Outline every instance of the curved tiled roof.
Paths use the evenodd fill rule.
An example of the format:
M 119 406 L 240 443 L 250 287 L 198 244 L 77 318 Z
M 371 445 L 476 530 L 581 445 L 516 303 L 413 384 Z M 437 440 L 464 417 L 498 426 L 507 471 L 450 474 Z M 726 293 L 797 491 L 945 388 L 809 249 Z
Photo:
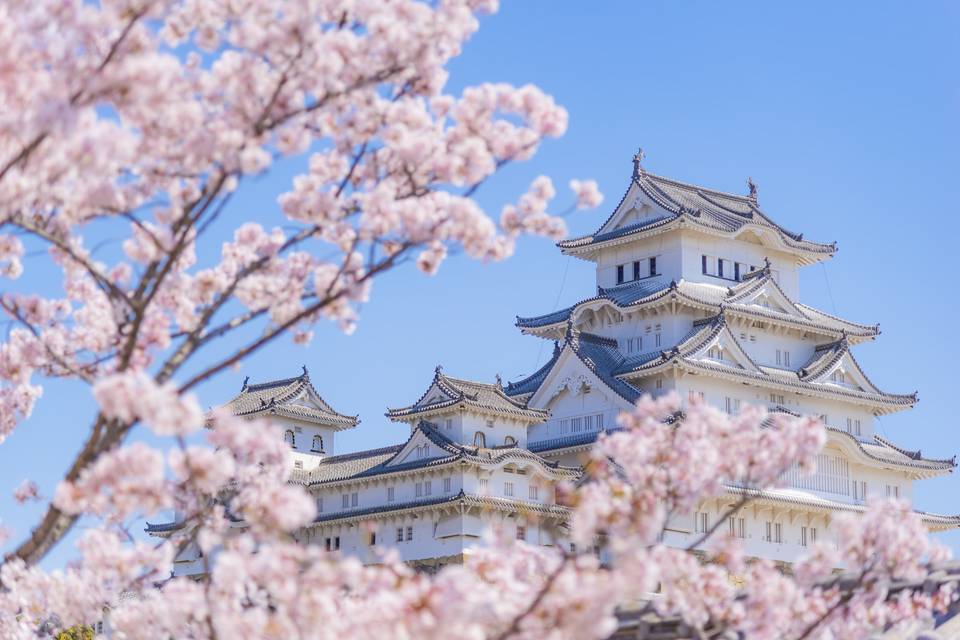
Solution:
M 443 435 L 435 425 L 422 420 L 403 444 L 367 451 L 363 451 L 325 459 L 316 467 L 308 471 L 295 472 L 291 480 L 302 484 L 315 485 L 350 480 L 440 466 L 460 462 L 484 465 L 499 464 L 511 460 L 533 462 L 552 474 L 571 477 L 576 474 L 576 470 L 542 458 L 531 451 L 515 447 L 485 448 L 457 443 Z M 421 433 L 445 453 L 442 455 L 400 462 L 396 462 L 397 458 L 418 433 Z
M 240 393 L 225 405 L 236 416 L 279 415 L 343 429 L 356 426 L 359 422 L 357 416 L 349 416 L 335 411 L 320 395 L 312 384 L 306 366 L 300 376 L 261 383 L 249 384 L 249 378 L 245 379 Z
M 507 395 L 514 396 L 520 396 L 534 393 L 539 387 L 558 359 L 562 351 L 558 343 L 555 342 L 552 356 L 550 360 L 533 374 L 516 382 L 510 382 L 504 387 L 504 391 Z
M 666 283 L 660 280 L 634 282 L 610 288 L 598 288 L 598 295 L 583 300 L 565 309 L 540 316 L 526 317 L 517 317 L 516 326 L 522 330 L 536 329 L 558 325 L 569 320 L 580 307 L 602 300 L 608 301 L 622 311 L 667 301 L 686 303 L 698 308 L 707 308 L 717 312 L 722 307 L 736 315 L 742 315 L 813 330 L 836 336 L 845 332 L 850 338 L 870 338 L 880 333 L 877 325 L 865 325 L 836 317 L 803 304 L 791 301 L 800 315 L 789 314 L 778 310 L 740 302 L 751 293 L 770 283 L 783 293 L 770 273 L 757 270 L 759 278 L 739 283 L 733 287 L 729 288 L 711 284 L 685 281 Z
M 721 312 L 716 316 L 696 322 L 692 331 L 671 350 L 627 360 L 614 373 L 617 377 L 646 372 L 652 373 L 665 365 L 678 364 L 702 371 L 797 389 L 801 392 L 811 392 L 853 398 L 887 406 L 907 407 L 917 403 L 917 394 L 895 394 L 847 389 L 839 386 L 810 382 L 794 370 L 774 370 L 769 367 L 757 367 L 760 371 L 753 371 L 731 366 L 726 366 L 688 357 L 716 336 L 725 321 Z
M 567 341 L 575 353 L 586 366 L 612 390 L 630 403 L 636 402 L 642 396 L 642 390 L 630 383 L 617 377 L 614 372 L 623 365 L 624 359 L 615 340 L 569 328 L 567 334 Z
M 569 508 L 558 505 L 483 496 L 469 495 L 461 490 L 458 494 L 451 496 L 443 496 L 400 503 L 396 503 L 319 515 L 313 522 L 320 523 L 383 514 L 400 512 L 442 505 L 459 504 L 470 507 L 504 510 L 514 512 L 532 513 L 564 519 L 569 516 Z
M 680 222 L 709 231 L 730 234 L 735 234 L 752 225 L 774 233 L 786 248 L 808 254 L 831 255 L 836 252 L 836 245 L 813 242 L 804 239 L 802 234 L 791 232 L 776 223 L 761 210 L 755 197 L 737 195 L 713 190 L 649 173 L 636 166 L 630 182 L 664 210 L 667 214 L 610 230 L 604 230 L 623 203 L 623 199 L 603 225 L 592 234 L 559 242 L 560 249 L 580 249 L 612 240 L 670 226 Z
M 511 415 L 539 422 L 546 420 L 548 416 L 546 412 L 529 408 L 526 403 L 507 394 L 499 383 L 493 384 L 475 382 L 451 377 L 442 373 L 442 368 L 437 366 L 432 383 L 417 401 L 408 407 L 389 409 L 385 414 L 392 419 L 400 419 L 424 413 L 432 412 L 460 405 L 479 410 Z M 444 398 L 426 403 L 424 402 L 434 387 L 440 390 Z

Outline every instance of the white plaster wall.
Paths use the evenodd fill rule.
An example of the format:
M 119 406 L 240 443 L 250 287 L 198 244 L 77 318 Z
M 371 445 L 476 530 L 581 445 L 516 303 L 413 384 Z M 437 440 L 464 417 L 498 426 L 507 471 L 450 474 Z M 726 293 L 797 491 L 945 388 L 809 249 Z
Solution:
M 617 265 L 625 264 L 625 281 L 631 281 L 633 277 L 633 261 L 641 261 L 641 275 L 647 272 L 647 260 L 651 257 L 657 257 L 657 269 L 660 275 L 652 278 L 642 278 L 646 280 L 660 281 L 664 283 L 680 279 L 682 266 L 679 238 L 674 234 L 665 234 L 635 241 L 601 250 L 597 264 L 597 285 L 606 288 L 617 286 Z
M 529 433 L 530 443 L 574 434 L 569 424 L 563 429 L 564 420 L 576 417 L 593 416 L 593 431 L 597 431 L 598 415 L 602 416 L 603 428 L 610 428 L 615 425 L 615 418 L 620 409 L 614 398 L 612 393 L 601 387 L 593 386 L 588 393 L 577 392 L 566 388 L 547 403 L 546 407 L 550 412 L 550 418 L 545 424 L 532 426 Z M 587 432 L 586 428 L 582 426 L 582 432 Z
M 691 231 L 681 232 L 682 276 L 684 280 L 730 286 L 734 281 L 702 274 L 702 255 L 708 255 L 759 267 L 764 266 L 764 258 L 770 258 L 771 267 L 776 273 L 776 280 L 787 296 L 794 300 L 799 300 L 799 270 L 795 256 L 773 248 L 740 240 L 724 238 Z
M 783 396 L 783 406 L 802 415 L 826 415 L 828 425 L 846 431 L 848 418 L 861 421 L 861 440 L 868 441 L 872 439 L 875 418 L 868 408 L 853 402 L 813 397 L 775 390 L 749 386 L 736 382 L 722 380 L 702 375 L 687 373 L 677 379 L 677 391 L 685 401 L 691 392 L 703 393 L 704 400 L 710 405 L 725 408 L 725 397 L 740 399 L 742 404 L 750 404 L 768 406 L 779 404 L 780 396 Z M 639 383 L 646 388 L 647 384 L 646 379 L 640 379 Z M 776 397 L 776 401 L 771 399 L 771 393 Z

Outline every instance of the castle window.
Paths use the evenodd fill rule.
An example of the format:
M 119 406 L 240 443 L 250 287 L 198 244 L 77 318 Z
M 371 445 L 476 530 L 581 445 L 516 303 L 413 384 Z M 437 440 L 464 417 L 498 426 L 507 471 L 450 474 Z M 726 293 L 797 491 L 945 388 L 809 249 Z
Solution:
M 338 536 L 334 537 L 334 550 L 339 550 L 340 548 L 340 538 L 341 537 Z
M 504 440 L 504 444 L 507 445 L 515 445 L 516 441 L 514 437 L 510 436 L 506 436 Z
M 358 506 L 358 493 L 355 492 L 351 494 L 351 506 L 354 507 Z
M 415 484 L 415 497 L 422 497 L 423 493 L 423 487 L 422 483 L 419 482 Z
M 705 512 L 696 512 L 695 517 L 695 532 L 700 533 L 706 533 L 709 528 L 709 514 Z
M 375 531 L 370 533 L 369 544 L 371 546 L 375 546 L 376 544 L 376 533 Z
M 443 489 L 445 493 L 450 493 L 452 490 L 452 481 L 450 477 L 443 478 Z
M 582 417 L 571 418 L 571 432 L 580 432 L 582 428 Z
M 640 272 L 640 261 L 633 261 L 633 279 L 638 281 L 641 277 Z
M 853 435 L 860 436 L 861 434 L 861 422 L 859 419 L 855 419 L 847 418 L 847 432 Z
M 728 415 L 735 415 L 739 413 L 741 405 L 740 399 L 730 398 L 732 397 L 725 397 L 725 410 Z
M 324 511 L 324 503 L 323 496 L 319 496 L 317 500 L 317 509 L 320 514 Z
M 452 419 L 446 419 L 445 422 L 445 426 L 448 431 L 452 429 Z
M 395 488 L 393 487 L 388 487 L 387 490 L 387 501 L 392 503 L 395 499 Z
M 489 479 L 485 478 L 481 478 L 479 481 L 479 485 L 480 493 L 488 493 L 489 489 Z
M 348 508 L 349 506 L 349 502 L 350 498 L 349 494 L 344 493 L 343 495 L 342 493 L 342 508 Z
M 522 525 L 518 525 L 516 532 L 516 539 L 518 540 L 525 541 L 526 537 L 526 527 Z
M 285 431 L 284 438 L 285 443 L 286 443 L 295 449 L 295 435 L 293 431 L 289 429 Z
M 845 374 L 839 370 L 835 370 L 831 375 L 831 380 L 838 383 L 845 384 Z
M 424 482 L 424 493 L 427 497 L 428 496 L 432 495 L 432 480 L 428 480 Z
M 867 481 L 852 481 L 853 493 L 853 498 L 856 500 L 862 501 L 866 500 L 867 490 Z
M 539 486 L 535 484 L 531 484 L 529 487 L 529 500 L 539 500 Z
M 648 261 L 649 267 L 649 276 L 659 275 L 657 268 L 657 257 L 650 257 Z
M 617 284 L 622 284 L 624 281 L 624 265 L 617 265 Z
M 487 420 L 486 423 L 486 427 L 492 429 L 494 426 L 494 421 L 492 420 Z
M 303 469 L 303 462 L 300 460 L 298 460 L 294 462 L 294 465 L 296 469 Z
M 406 526 L 406 540 L 408 541 L 412 541 L 413 537 L 413 530 L 412 526 L 408 526 L 407 528 Z
M 323 453 L 323 440 L 321 435 L 314 435 L 313 440 L 312 447 L 312 451 L 314 452 Z
M 887 497 L 900 498 L 899 485 L 886 485 L 886 493 Z
M 728 520 L 729 535 L 732 537 L 741 538 L 746 538 L 745 518 L 730 517 Z
M 504 495 L 511 497 L 514 495 L 514 484 L 511 482 L 504 482 Z
M 474 445 L 478 447 L 482 447 L 482 448 L 486 447 L 485 434 L 480 431 L 475 433 L 474 441 Z

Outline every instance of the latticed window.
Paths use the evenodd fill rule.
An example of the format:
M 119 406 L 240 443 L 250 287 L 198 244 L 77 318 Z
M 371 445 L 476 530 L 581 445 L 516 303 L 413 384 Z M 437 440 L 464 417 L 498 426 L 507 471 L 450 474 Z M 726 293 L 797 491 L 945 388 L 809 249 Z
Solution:
M 312 451 L 317 452 L 323 452 L 323 439 L 321 435 L 314 435 L 312 445 Z
M 485 434 L 479 431 L 475 433 L 474 441 L 474 445 L 478 447 L 486 447 L 486 443 Z
M 295 435 L 293 430 L 285 430 L 284 439 L 285 443 L 286 443 L 292 447 L 295 447 Z

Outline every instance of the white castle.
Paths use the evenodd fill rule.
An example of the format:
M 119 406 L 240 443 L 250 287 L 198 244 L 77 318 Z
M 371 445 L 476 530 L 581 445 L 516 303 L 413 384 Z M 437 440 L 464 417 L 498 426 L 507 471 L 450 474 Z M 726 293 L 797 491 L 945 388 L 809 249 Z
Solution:
M 301 377 L 248 385 L 228 404 L 238 416 L 268 416 L 283 425 L 297 465 L 292 479 L 315 496 L 319 516 L 297 539 L 376 563 L 383 548 L 395 548 L 402 559 L 425 569 L 459 561 L 496 525 L 535 545 L 569 544 L 557 536 L 569 512 L 556 502 L 556 484 L 576 478 L 599 433 L 616 428 L 616 417 L 644 394 L 679 393 L 682 398 L 698 397 L 733 414 L 745 403 L 766 405 L 771 411 L 820 416 L 828 426 L 828 442 L 813 475 L 787 474 L 785 488 L 760 492 L 722 528 L 743 541 L 750 555 L 790 563 L 817 539 L 831 539 L 833 514 L 862 511 L 868 495 L 911 497 L 915 480 L 951 473 L 955 459 L 931 459 L 897 446 L 875 433 L 876 417 L 913 407 L 917 395 L 882 392 L 859 367 L 851 347 L 879 335 L 879 328 L 842 319 L 799 303 L 799 267 L 830 259 L 837 245 L 813 242 L 778 225 L 761 210 L 752 180 L 747 197 L 724 193 L 649 174 L 637 154 L 627 193 L 594 234 L 559 242 L 561 252 L 596 264 L 596 293 L 572 306 L 546 315 L 516 319 L 521 332 L 554 342 L 553 358 L 531 376 L 508 384 L 476 382 L 450 377 L 439 366 L 425 392 L 411 406 L 387 410 L 389 420 L 410 425 L 406 442 L 385 448 L 337 454 L 336 433 L 357 426 L 357 418 L 333 411 L 312 385 L 305 367 Z M 742 490 L 731 486 L 727 495 L 703 501 L 695 511 L 670 520 L 665 542 L 687 547 L 740 499 Z M 188 548 L 178 559 L 177 574 L 193 574 L 203 569 L 196 549 Z M 960 516 L 923 515 L 931 531 L 960 527 Z M 183 525 L 176 521 L 146 528 L 152 535 L 176 535 Z

